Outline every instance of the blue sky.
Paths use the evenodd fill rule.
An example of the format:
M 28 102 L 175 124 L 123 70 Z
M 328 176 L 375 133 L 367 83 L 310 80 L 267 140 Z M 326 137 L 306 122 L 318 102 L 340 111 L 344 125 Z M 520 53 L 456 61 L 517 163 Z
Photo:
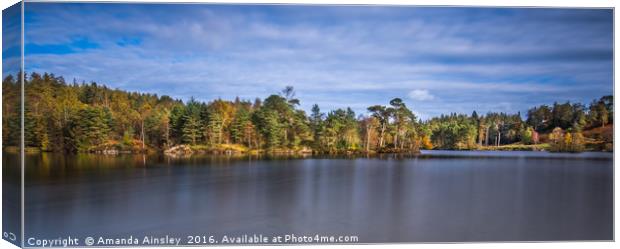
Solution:
M 97 81 L 114 88 L 164 94 L 185 100 L 191 97 L 206 101 L 220 97 L 224 99 L 266 97 L 288 85 L 294 86 L 303 109 L 308 110 L 316 102 L 324 111 L 351 106 L 359 115 L 371 104 L 387 104 L 393 97 L 400 97 L 422 118 L 453 112 L 463 113 L 495 111 L 522 112 L 535 105 L 567 101 L 589 103 L 592 99 L 613 93 L 612 9 L 456 8 L 428 8 L 369 6 L 198 5 L 27 3 L 25 18 L 26 71 L 49 72 L 64 76 L 67 81 Z
M 20 38 L 21 30 L 21 4 L 14 4 L 14 5 L 2 11 L 2 61 L 2 66 L 3 78 L 9 74 L 14 74 L 20 70 L 21 65 L 20 60 L 21 52 L 20 48 L 21 36 Z

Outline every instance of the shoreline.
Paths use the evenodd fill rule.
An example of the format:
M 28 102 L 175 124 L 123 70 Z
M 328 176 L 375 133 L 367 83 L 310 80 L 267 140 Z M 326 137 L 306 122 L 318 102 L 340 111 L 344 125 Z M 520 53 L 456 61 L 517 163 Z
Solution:
M 247 151 L 233 150 L 201 149 L 194 149 L 180 153 L 167 153 L 166 150 L 156 149 L 147 149 L 143 151 L 117 150 L 88 151 L 74 152 L 44 151 L 39 148 L 29 147 L 25 147 L 25 153 L 29 154 L 42 153 L 56 153 L 70 155 L 84 154 L 101 155 L 152 155 L 154 154 L 172 157 L 187 157 L 204 155 L 221 156 L 369 156 L 392 155 L 421 155 L 423 151 L 443 151 L 466 152 L 526 152 L 533 151 L 555 153 L 561 153 L 578 154 L 586 152 L 600 152 L 613 153 L 613 151 L 603 150 L 586 150 L 577 152 L 567 151 L 550 151 L 547 143 L 538 145 L 503 145 L 498 147 L 494 146 L 482 146 L 475 149 L 451 149 L 437 148 L 414 151 L 405 151 L 397 152 L 391 151 L 387 152 L 367 151 L 325 152 L 315 152 L 311 150 L 278 149 L 270 150 L 245 150 Z M 18 153 L 19 149 L 14 146 L 3 147 L 3 152 Z

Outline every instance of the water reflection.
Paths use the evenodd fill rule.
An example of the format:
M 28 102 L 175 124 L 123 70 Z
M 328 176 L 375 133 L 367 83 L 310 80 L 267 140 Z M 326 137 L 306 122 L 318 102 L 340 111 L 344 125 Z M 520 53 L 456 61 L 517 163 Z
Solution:
M 271 158 L 204 156 L 173 159 L 157 155 L 142 156 L 128 155 L 115 156 L 38 154 L 27 157 L 26 222 L 26 235 L 51 238 L 63 235 L 84 236 L 101 235 L 118 236 L 135 235 L 186 235 L 200 233 L 219 235 L 261 234 L 268 235 L 299 234 L 359 235 L 360 242 L 506 241 L 525 240 L 611 240 L 613 227 L 612 159 L 599 156 L 576 158 L 572 155 L 547 157 L 533 156 L 473 156 L 469 157 L 445 155 L 363 157 Z

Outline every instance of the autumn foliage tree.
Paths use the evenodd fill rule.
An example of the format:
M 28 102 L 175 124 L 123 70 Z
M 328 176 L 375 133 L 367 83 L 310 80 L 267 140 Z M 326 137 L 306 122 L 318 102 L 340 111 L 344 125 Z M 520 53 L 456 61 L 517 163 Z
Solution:
M 582 132 L 586 129 L 609 126 L 613 121 L 613 96 L 605 96 L 592 102 L 589 106 L 569 102 L 538 106 L 528 110 L 524 121 L 520 113 L 512 114 L 491 112 L 481 115 L 474 111 L 471 115 L 450 113 L 420 121 L 403 99 L 397 98 L 368 107 L 365 113 L 356 113 L 350 108 L 340 108 L 324 111 L 315 103 L 308 114 L 304 111 L 293 87 L 288 85 L 280 92 L 252 101 L 239 99 L 229 100 L 217 99 L 204 101 L 193 98 L 183 101 L 168 96 L 111 89 L 96 82 L 65 82 L 64 78 L 49 74 L 30 73 L 25 80 L 24 145 L 46 151 L 85 152 L 112 149 L 132 151 L 161 150 L 180 144 L 186 144 L 211 148 L 232 144 L 250 150 L 310 150 L 316 153 L 387 152 L 410 152 L 422 149 L 476 149 L 482 146 L 499 146 L 519 142 L 526 145 L 539 143 L 539 135 L 548 133 L 551 146 L 558 151 L 580 151 L 584 149 L 585 139 Z M 21 81 L 10 75 L 3 79 L 3 101 L 2 110 L 3 146 L 20 146 Z

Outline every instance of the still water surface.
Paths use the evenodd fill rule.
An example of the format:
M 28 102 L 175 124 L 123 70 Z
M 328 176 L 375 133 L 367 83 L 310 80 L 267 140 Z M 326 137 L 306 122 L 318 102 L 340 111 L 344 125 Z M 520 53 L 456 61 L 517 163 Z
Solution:
M 567 240 L 613 240 L 613 161 L 611 153 L 554 154 L 542 152 L 478 152 L 426 151 L 420 157 L 385 156 L 378 158 L 234 158 L 209 156 L 175 159 L 159 156 L 123 156 L 39 154 L 28 155 L 26 168 L 25 237 L 52 238 L 63 236 L 96 236 L 119 237 L 133 236 L 241 235 L 245 234 L 282 235 L 357 235 L 360 243 L 397 242 L 512 241 Z M 5 161 L 15 157 L 5 153 Z

